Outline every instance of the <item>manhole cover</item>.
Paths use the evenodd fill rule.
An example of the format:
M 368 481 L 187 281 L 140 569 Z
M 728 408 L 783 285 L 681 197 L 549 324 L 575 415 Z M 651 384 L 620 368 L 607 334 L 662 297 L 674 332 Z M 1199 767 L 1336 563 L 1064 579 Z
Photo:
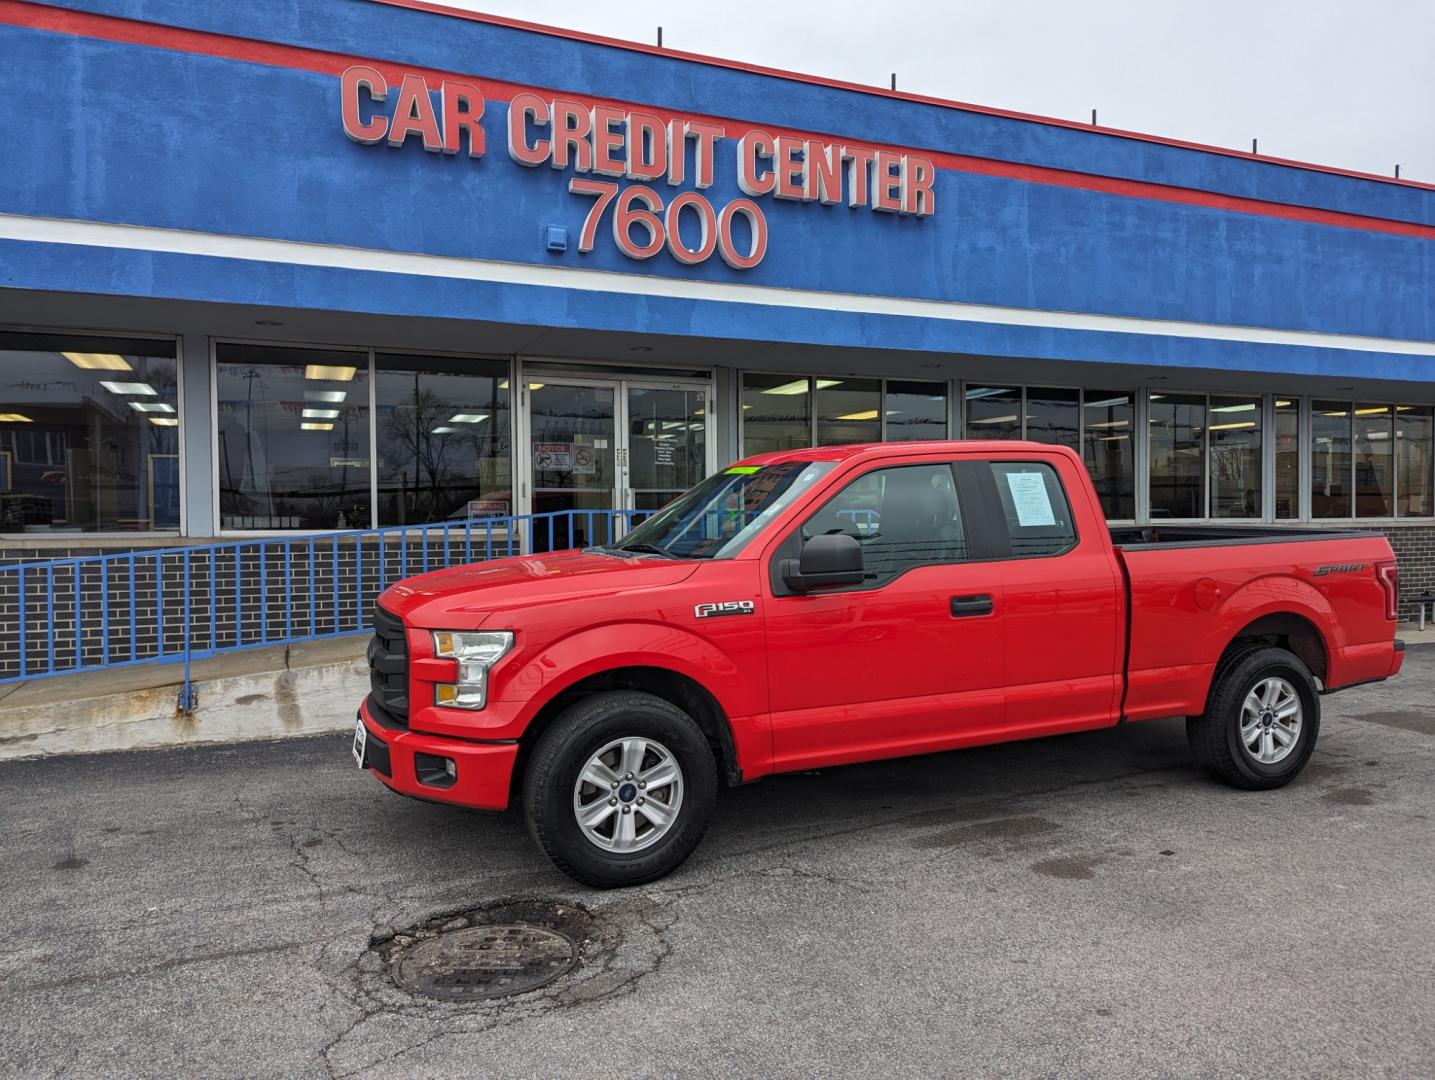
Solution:
M 398 983 L 412 992 L 447 1000 L 479 1000 L 524 993 L 547 985 L 572 969 L 576 964 L 578 952 L 574 942 L 564 934 L 539 927 L 520 925 L 489 925 L 457 930 L 418 942 L 404 953 L 393 972 Z

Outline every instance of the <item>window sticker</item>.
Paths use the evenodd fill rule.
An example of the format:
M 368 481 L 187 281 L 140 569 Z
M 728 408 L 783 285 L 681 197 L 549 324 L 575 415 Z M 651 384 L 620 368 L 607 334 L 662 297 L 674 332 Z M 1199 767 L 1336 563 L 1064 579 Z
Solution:
M 752 475 L 757 473 L 761 470 L 761 466 L 733 466 L 724 471 L 726 475 Z
M 1008 472 L 1006 478 L 1019 525 L 1023 527 L 1051 526 L 1055 524 L 1054 514 L 1043 476 L 1040 472 Z

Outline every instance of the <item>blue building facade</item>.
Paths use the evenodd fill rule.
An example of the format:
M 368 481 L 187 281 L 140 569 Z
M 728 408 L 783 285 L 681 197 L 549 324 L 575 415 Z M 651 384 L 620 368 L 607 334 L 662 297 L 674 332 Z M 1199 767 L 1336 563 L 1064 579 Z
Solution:
M 576 507 L 652 508 L 723 462 L 762 449 L 886 438 L 1025 437 L 1066 443 L 1082 451 L 1113 520 L 1363 521 L 1391 534 L 1411 583 L 1425 580 L 1435 503 L 1435 187 L 826 81 L 396 0 L 213 4 L 185 0 L 0 2 L 0 52 L 11 109 L 0 186 L 0 532 L 12 548 L 149 545 L 172 538 L 394 525 Z

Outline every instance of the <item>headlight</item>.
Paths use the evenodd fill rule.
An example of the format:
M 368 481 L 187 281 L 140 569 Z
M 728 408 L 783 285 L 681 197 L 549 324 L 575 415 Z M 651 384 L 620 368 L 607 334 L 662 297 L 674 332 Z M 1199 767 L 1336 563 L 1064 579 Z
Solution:
M 509 631 L 467 632 L 435 631 L 433 635 L 434 656 L 456 660 L 458 669 L 457 682 L 435 684 L 435 705 L 474 710 L 484 709 L 486 702 L 488 670 L 513 647 L 514 635 Z

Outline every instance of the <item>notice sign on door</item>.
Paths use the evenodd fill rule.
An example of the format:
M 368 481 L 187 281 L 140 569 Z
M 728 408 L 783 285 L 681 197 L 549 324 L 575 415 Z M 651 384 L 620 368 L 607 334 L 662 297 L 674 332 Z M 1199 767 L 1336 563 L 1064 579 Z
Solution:
M 533 448 L 535 469 L 539 471 L 555 471 L 590 475 L 596 473 L 595 449 L 591 445 L 566 442 L 535 442 Z
M 542 471 L 568 471 L 572 469 L 573 461 L 573 447 L 571 443 L 534 442 L 533 447 L 535 468 Z

